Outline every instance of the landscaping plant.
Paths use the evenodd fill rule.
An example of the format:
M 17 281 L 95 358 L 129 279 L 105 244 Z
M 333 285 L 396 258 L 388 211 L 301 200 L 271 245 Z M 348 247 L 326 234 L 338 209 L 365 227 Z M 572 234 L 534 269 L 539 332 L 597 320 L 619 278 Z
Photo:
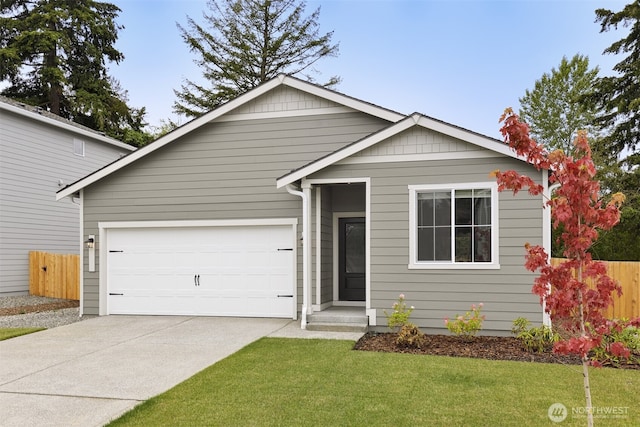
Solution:
M 544 325 L 537 327 L 532 327 L 530 321 L 522 316 L 513 321 L 512 332 L 523 345 L 524 349 L 530 352 L 536 352 L 540 353 L 552 349 L 554 344 L 561 338 L 557 333 L 553 331 L 551 327 Z
M 561 239 L 564 245 L 564 255 L 567 261 L 555 267 L 550 265 L 549 256 L 542 247 L 525 244 L 527 254 L 525 267 L 532 272 L 538 271 L 532 290 L 539 298 L 554 325 L 562 329 L 563 335 L 553 346 L 554 353 L 575 354 L 581 357 L 588 426 L 593 426 L 593 409 L 589 378 L 589 365 L 600 366 L 599 362 L 593 358 L 593 352 L 611 332 L 613 325 L 603 314 L 612 302 L 612 292 L 622 295 L 620 286 L 606 274 L 605 263 L 593 261 L 588 250 L 598 238 L 598 230 L 609 230 L 618 223 L 620 216 L 619 209 L 624 200 L 624 195 L 618 193 L 611 195 L 608 204 L 602 199 L 598 181 L 594 179 L 596 171 L 591 155 L 591 151 L 585 132 L 579 132 L 574 142 L 575 150 L 570 156 L 559 150 L 549 152 L 529 136 L 529 128 L 511 109 L 507 109 L 501 118 L 501 132 L 509 146 L 538 170 L 548 170 L 549 185 L 558 185 L 553 198 L 546 199 L 545 208 L 550 208 L 554 228 L 562 227 Z M 526 187 L 532 196 L 544 194 L 545 186 L 537 183 L 531 178 L 512 170 L 503 172 L 497 170 L 493 172 L 497 179 L 499 191 L 510 190 L 515 194 Z M 630 351 L 623 342 L 615 342 L 607 347 L 613 356 L 620 357 L 630 357 Z M 640 326 L 640 319 L 635 319 L 628 326 Z M 589 287 L 587 280 L 594 284 Z
M 609 334 L 605 335 L 600 343 L 593 351 L 593 358 L 601 364 L 619 367 L 625 364 L 640 364 L 640 328 L 631 324 L 627 319 L 615 320 L 610 321 L 611 325 Z M 616 343 L 622 343 L 629 351 L 628 356 L 620 356 L 619 352 L 615 350 Z
M 415 306 L 407 307 L 405 300 L 405 296 L 402 292 L 392 306 L 393 310 L 390 314 L 384 309 L 384 313 L 387 319 L 388 327 L 393 330 L 398 330 L 396 342 L 398 345 L 407 347 L 420 348 L 425 344 L 425 336 L 416 325 L 409 321 L 409 317 L 415 308 Z
M 477 307 L 474 303 L 471 307 L 471 310 L 466 312 L 464 315 L 456 315 L 455 320 L 450 320 L 446 317 L 444 321 L 446 326 L 449 331 L 456 335 L 462 336 L 468 339 L 473 338 L 482 327 L 482 324 L 485 319 L 485 316 L 480 314 L 484 303 L 480 303 Z

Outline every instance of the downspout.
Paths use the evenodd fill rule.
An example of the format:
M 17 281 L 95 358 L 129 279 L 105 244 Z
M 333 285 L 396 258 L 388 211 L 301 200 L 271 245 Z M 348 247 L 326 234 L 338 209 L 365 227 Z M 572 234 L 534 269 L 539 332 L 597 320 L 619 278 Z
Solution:
M 310 241 L 308 238 L 308 228 L 309 226 L 307 218 L 308 212 L 308 203 L 309 201 L 307 195 L 303 192 L 295 189 L 292 184 L 287 184 L 285 188 L 289 194 L 296 196 L 301 197 L 302 201 L 302 244 L 303 266 L 303 302 L 301 312 L 301 329 L 306 329 L 308 308 L 307 304 L 308 300 L 308 269 L 309 258 L 308 253 L 310 248 L 309 245 Z

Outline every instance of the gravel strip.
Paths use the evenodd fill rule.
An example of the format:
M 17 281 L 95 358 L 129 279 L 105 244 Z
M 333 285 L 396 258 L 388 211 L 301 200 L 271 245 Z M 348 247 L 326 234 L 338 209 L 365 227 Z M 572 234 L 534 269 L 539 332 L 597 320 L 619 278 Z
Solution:
M 0 308 L 9 308 L 25 306 L 45 304 L 58 302 L 63 301 L 59 299 L 39 296 L 27 295 L 21 296 L 8 296 L 0 297 Z
M 83 320 L 84 318 L 79 317 L 79 308 L 68 308 L 64 309 L 18 315 L 6 316 L 0 316 L 0 328 L 20 328 L 27 327 L 52 328 L 77 322 Z
M 18 328 L 27 327 L 52 328 L 77 322 L 83 320 L 79 315 L 79 308 L 69 308 L 31 313 L 12 315 L 0 316 L 0 328 Z M 27 295 L 25 296 L 16 296 L 0 297 L 0 309 L 7 308 L 22 307 L 57 303 L 63 300 L 45 297 Z

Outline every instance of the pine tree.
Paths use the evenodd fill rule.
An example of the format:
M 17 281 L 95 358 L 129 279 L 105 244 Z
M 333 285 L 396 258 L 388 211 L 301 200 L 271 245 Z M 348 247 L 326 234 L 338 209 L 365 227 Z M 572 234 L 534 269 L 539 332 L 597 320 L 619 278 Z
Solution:
M 121 10 L 113 4 L 90 0 L 5 0 L 2 5 L 0 19 L 0 78 L 9 84 L 1 93 L 11 98 L 46 109 L 52 113 L 103 132 L 112 137 L 135 144 L 147 142 L 148 136 L 143 132 L 145 109 L 132 109 L 127 104 L 127 94 L 107 72 L 107 62 L 119 63 L 125 56 L 114 47 L 118 33 L 122 28 L 114 22 Z
M 608 148 L 617 155 L 626 150 L 632 153 L 631 161 L 636 164 L 640 163 L 636 149 L 640 146 L 640 1 L 634 1 L 619 12 L 615 12 L 605 9 L 596 10 L 596 18 L 601 24 L 601 32 L 605 32 L 622 26 L 630 29 L 627 37 L 615 42 L 603 52 L 607 54 L 626 54 L 624 58 L 614 66 L 615 75 L 601 78 L 598 83 L 598 88 L 595 97 L 607 111 L 601 119 L 605 126 L 613 126 L 613 131 L 606 139 Z
M 604 53 L 624 56 L 613 68 L 616 74 L 598 79 L 593 98 L 605 110 L 599 119 L 601 127 L 610 129 L 609 133 L 594 143 L 594 150 L 601 158 L 608 159 L 610 164 L 606 173 L 602 173 L 600 178 L 608 193 L 623 192 L 627 197 L 627 201 L 622 209 L 622 218 L 618 227 L 603 234 L 594 250 L 594 255 L 606 259 L 629 260 L 640 260 L 640 73 L 640 1 L 636 0 L 617 12 L 605 9 L 596 9 L 596 20 L 601 23 L 601 33 L 621 27 L 628 28 L 627 36 L 615 42 L 604 51 Z
M 319 8 L 307 17 L 302 17 L 307 3 L 294 0 L 209 0 L 210 14 L 204 13 L 205 27 L 188 16 L 187 28 L 178 24 L 183 40 L 198 57 L 195 63 L 201 67 L 204 83 L 186 80 L 180 91 L 174 90 L 178 100 L 174 103 L 174 112 L 195 118 L 282 73 L 292 75 L 299 74 L 308 80 L 313 81 L 314 64 L 320 59 L 337 55 L 338 45 L 331 42 L 333 31 L 319 36 Z M 333 76 L 325 86 L 335 85 L 340 80 Z

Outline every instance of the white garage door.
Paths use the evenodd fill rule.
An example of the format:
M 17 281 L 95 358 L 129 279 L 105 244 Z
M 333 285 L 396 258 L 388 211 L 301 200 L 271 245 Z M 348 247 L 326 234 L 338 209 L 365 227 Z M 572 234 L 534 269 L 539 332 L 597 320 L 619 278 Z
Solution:
M 269 225 L 261 226 L 144 228 L 107 229 L 107 310 L 109 314 L 196 315 L 259 317 L 295 317 L 294 267 L 294 232 L 292 226 Z

